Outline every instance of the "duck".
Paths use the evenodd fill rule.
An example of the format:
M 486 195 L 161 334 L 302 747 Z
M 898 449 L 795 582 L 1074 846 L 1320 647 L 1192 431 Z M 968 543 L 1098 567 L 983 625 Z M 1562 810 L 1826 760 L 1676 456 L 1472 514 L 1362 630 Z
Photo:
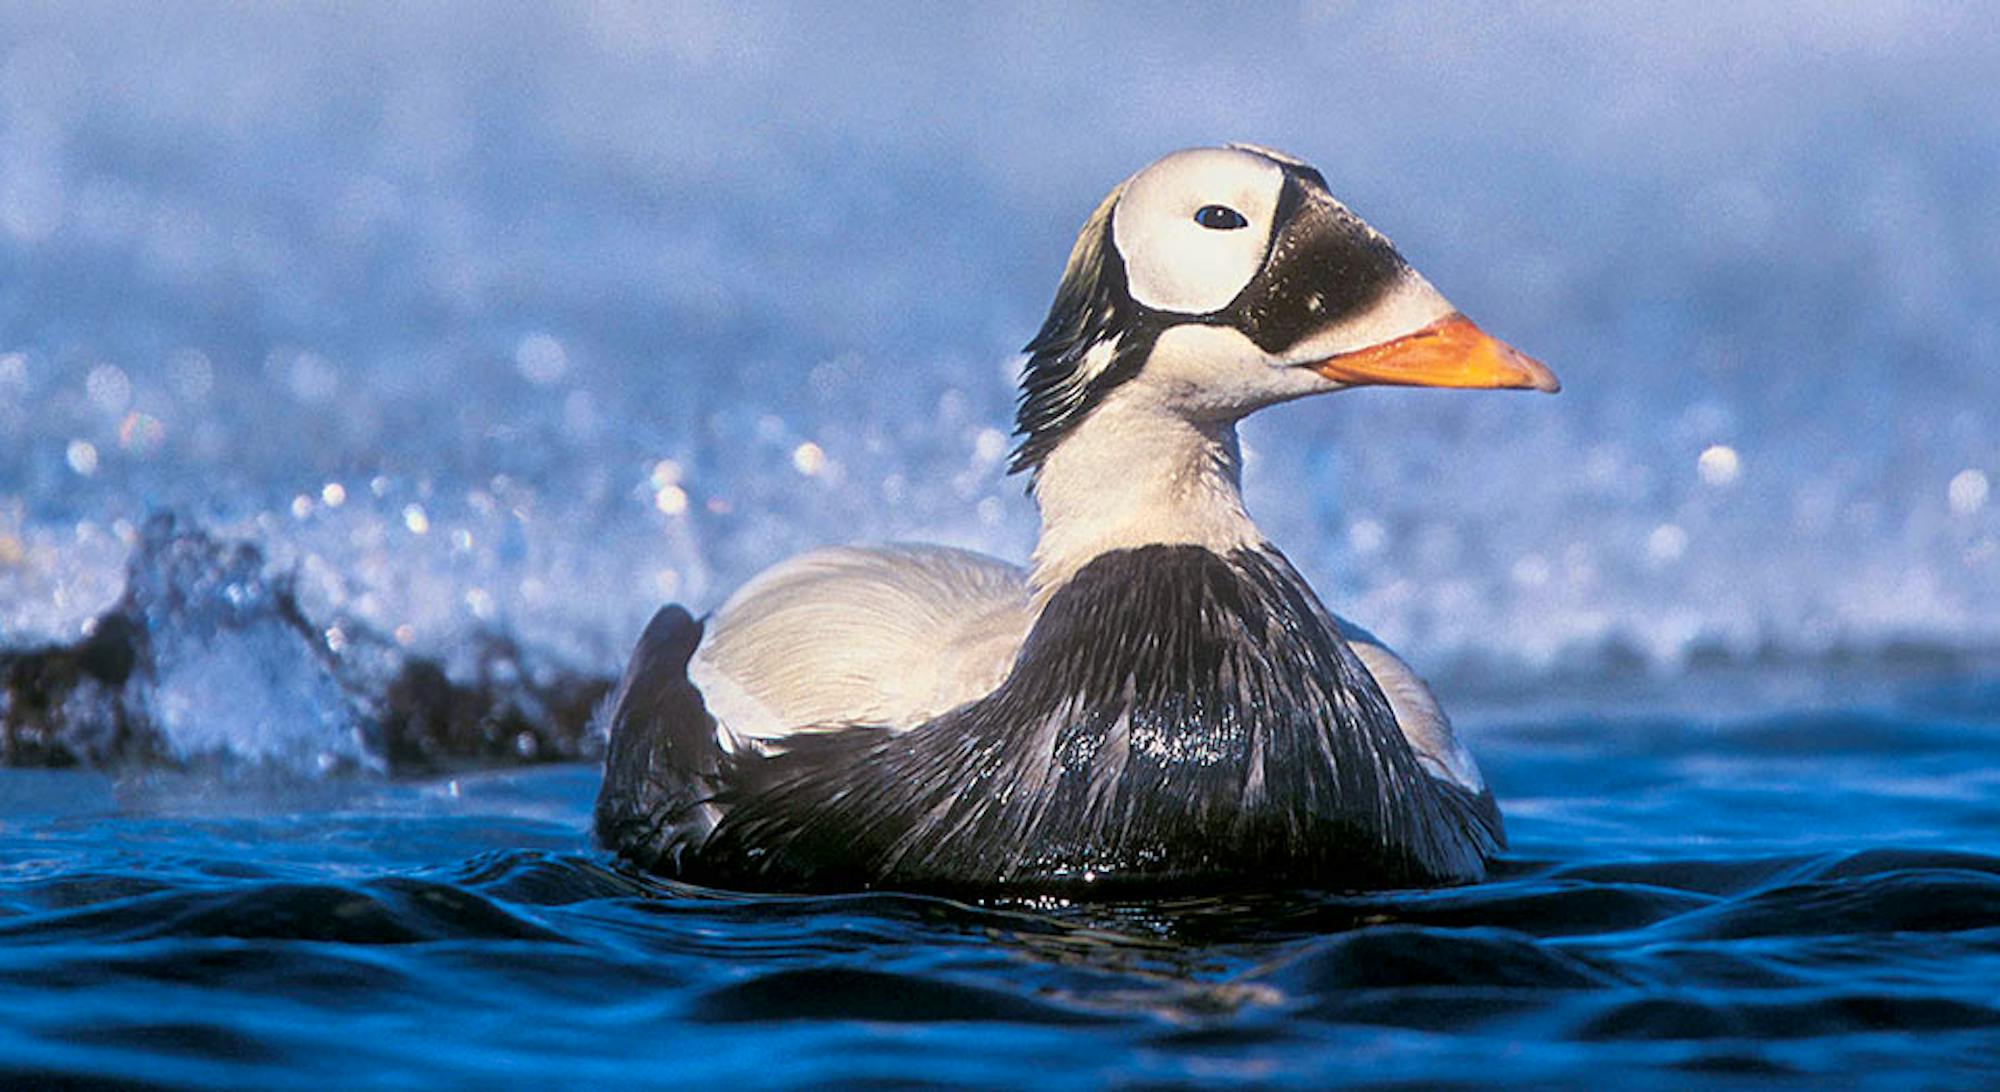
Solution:
M 1245 510 L 1238 422 L 1256 409 L 1314 395 L 1377 385 L 1558 391 L 1551 369 L 1479 329 L 1409 265 L 1390 241 L 1333 197 L 1322 174 L 1299 158 L 1253 144 L 1177 150 L 1118 183 L 1083 222 L 1040 330 L 1024 348 L 1011 470 L 1024 475 L 1040 516 L 1039 538 L 1025 567 L 958 548 L 910 544 L 816 549 L 761 571 L 703 619 L 674 604 L 653 615 L 599 718 L 606 763 L 592 822 L 598 844 L 641 869 L 702 886 L 777 892 L 887 890 L 1035 896 L 1260 888 L 1358 890 L 1476 883 L 1506 840 L 1497 800 L 1428 685 L 1405 660 L 1363 628 L 1335 615 Z

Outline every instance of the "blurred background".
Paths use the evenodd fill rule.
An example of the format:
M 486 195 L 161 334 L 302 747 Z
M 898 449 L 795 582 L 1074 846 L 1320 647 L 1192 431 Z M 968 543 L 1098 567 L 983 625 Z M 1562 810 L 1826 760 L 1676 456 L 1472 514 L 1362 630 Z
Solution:
M 1668 674 L 1692 662 L 1952 653 L 2000 642 L 2000 80 L 2000 48 L 1979 5 L 1796 2 L 1682 9 L 1636 4 L 1441 6 L 1344 3 L 1093 11 L 1066 4 L 777 8 L 729 3 L 317 5 L 10 3 L 0 7 L 0 646 L 69 638 L 117 596 L 137 523 L 171 508 L 296 568 L 309 614 L 364 622 L 414 650 L 448 652 L 473 630 L 492 628 L 611 671 L 652 609 L 667 598 L 713 608 L 739 580 L 793 551 L 831 542 L 927 538 L 1023 558 L 1037 526 L 1022 480 L 1004 474 L 1018 349 L 1039 324 L 1077 226 L 1111 185 L 1175 147 L 1248 139 L 1300 155 L 1481 325 L 1552 364 L 1567 385 L 1560 397 L 1372 390 L 1281 407 L 1245 426 L 1251 510 L 1330 602 L 1437 670 L 1477 662 L 1542 674 L 1569 663 L 1637 663 Z

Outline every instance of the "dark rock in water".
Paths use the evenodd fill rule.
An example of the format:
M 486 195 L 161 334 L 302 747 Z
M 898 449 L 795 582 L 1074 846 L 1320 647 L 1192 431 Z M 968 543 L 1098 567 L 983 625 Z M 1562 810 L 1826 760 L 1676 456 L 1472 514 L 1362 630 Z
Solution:
M 382 753 L 397 772 L 442 769 L 475 761 L 498 764 L 521 764 L 595 757 L 600 742 L 587 731 L 594 710 L 610 690 L 611 679 L 559 671 L 546 681 L 537 681 L 524 664 L 521 648 L 510 638 L 485 634 L 480 638 L 475 678 L 468 683 L 453 682 L 436 661 L 417 657 L 404 661 L 381 695 L 377 708 Z
M 124 756 L 147 757 L 150 736 L 135 728 L 124 704 L 117 699 L 139 661 L 138 634 L 128 618 L 112 612 L 100 618 L 92 633 L 77 644 L 0 652 L 0 767 L 60 767 L 84 764 L 101 765 Z
M 611 686 L 607 677 L 531 665 L 519 645 L 503 635 L 479 635 L 472 680 L 454 681 L 436 660 L 404 656 L 393 643 L 350 621 L 341 621 L 342 645 L 337 651 L 299 606 L 291 575 L 267 573 L 263 553 L 248 543 L 224 543 L 168 514 L 147 521 L 129 564 L 125 592 L 76 644 L 0 651 L 0 765 L 37 767 L 181 765 L 240 762 L 310 773 L 357 768 L 420 773 L 470 765 L 521 764 L 588 757 L 598 744 L 587 731 L 591 713 Z

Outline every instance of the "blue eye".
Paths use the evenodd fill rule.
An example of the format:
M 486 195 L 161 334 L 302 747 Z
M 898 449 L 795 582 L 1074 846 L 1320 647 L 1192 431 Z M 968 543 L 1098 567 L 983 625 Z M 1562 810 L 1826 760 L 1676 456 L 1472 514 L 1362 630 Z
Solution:
M 1247 220 L 1238 212 L 1223 205 L 1207 205 L 1196 211 L 1193 218 L 1198 224 L 1206 228 L 1217 230 L 1231 230 L 1247 227 Z

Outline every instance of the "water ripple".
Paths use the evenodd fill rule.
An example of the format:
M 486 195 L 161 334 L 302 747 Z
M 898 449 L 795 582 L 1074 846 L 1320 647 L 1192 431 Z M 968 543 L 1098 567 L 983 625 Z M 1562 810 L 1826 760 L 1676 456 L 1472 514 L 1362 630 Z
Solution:
M 1737 823 L 1716 788 L 1808 759 L 1774 753 L 1761 736 L 1776 719 L 1809 733 L 1818 721 L 1805 715 L 1619 734 L 1596 722 L 1521 720 L 1486 733 L 1523 849 L 1478 886 L 1434 891 L 1302 892 L 1099 902 L 1041 898 L 983 903 L 886 892 L 809 896 L 744 895 L 635 874 L 583 845 L 596 774 L 585 766 L 461 776 L 449 782 L 320 782 L 305 793 L 151 776 L 105 789 L 101 774 L 0 771 L 0 844 L 0 1085 L 85 1080 L 189 1086 L 351 1083 L 354 1073 L 400 1084 L 759 1082 L 1016 1084 L 1031 1077 L 1061 1084 L 1477 1086 L 1497 1080 L 1584 1088 L 1613 1072 L 1632 1085 L 1980 1086 L 2000 1065 L 2000 845 L 1988 834 L 1884 839 L 1943 808 L 1953 832 L 1990 800 L 1907 794 L 1899 776 L 1862 775 L 1838 747 L 1821 767 L 1812 825 L 1740 840 L 1687 834 L 1705 822 Z M 2000 736 L 1950 728 L 1936 760 L 1968 770 L 1991 762 Z M 1581 734 L 1597 740 L 1596 768 L 1567 759 Z

